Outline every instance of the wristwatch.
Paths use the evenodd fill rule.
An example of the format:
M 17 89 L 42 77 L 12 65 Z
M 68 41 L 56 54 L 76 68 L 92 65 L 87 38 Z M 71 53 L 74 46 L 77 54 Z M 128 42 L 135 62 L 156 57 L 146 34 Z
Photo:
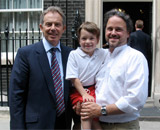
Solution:
M 101 113 L 103 116 L 107 116 L 107 113 L 106 106 L 102 106 L 101 109 Z

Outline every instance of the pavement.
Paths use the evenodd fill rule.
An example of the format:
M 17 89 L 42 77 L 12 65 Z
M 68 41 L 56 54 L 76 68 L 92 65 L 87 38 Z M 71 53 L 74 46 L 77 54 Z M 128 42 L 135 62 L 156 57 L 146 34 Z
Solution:
M 0 107 L 0 130 L 10 130 L 10 128 L 9 125 L 10 127 L 9 123 L 10 119 L 9 112 L 9 108 L 7 107 Z
M 140 115 L 141 115 L 139 119 L 140 121 L 140 130 L 159 130 L 160 128 L 160 107 L 155 107 L 152 100 L 150 99 L 149 98 L 144 106 L 145 107 L 141 110 Z M 10 116 L 9 115 L 9 108 L 7 107 L 0 107 L 0 130 L 7 130 L 11 129 L 9 127 Z
M 159 130 L 160 128 L 160 107 L 155 107 L 152 99 L 148 99 L 146 103 L 140 113 L 140 119 L 139 117 L 140 123 L 139 121 L 140 125 L 140 130 Z
M 140 111 L 140 116 L 139 120 L 142 121 L 160 121 L 160 107 L 158 107 L 154 106 L 153 100 L 152 99 L 148 99 L 145 105 L 144 104 L 144 108 Z

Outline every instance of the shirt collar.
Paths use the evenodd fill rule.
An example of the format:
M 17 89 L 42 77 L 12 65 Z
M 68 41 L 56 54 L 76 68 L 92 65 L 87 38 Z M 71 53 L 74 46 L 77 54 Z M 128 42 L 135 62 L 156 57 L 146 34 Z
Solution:
M 129 45 L 125 44 L 124 45 L 117 47 L 116 47 L 112 53 L 110 51 L 110 55 L 115 56 L 123 50 Z
M 82 47 L 78 47 L 77 50 L 78 54 L 82 56 L 83 57 L 90 56 L 84 52 L 81 48 Z M 92 56 L 96 56 L 98 54 L 94 53 L 99 49 L 97 48 L 96 48 Z
M 45 38 L 44 36 L 43 39 L 42 39 L 44 47 L 46 52 L 49 52 L 51 48 L 56 48 L 61 52 L 60 44 L 60 40 L 57 46 L 54 46 L 49 43 Z

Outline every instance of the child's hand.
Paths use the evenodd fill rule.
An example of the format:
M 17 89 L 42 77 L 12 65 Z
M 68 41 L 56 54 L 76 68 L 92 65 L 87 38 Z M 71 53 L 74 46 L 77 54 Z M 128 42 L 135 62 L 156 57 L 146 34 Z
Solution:
M 86 93 L 81 97 L 83 98 L 83 102 L 94 102 L 94 97 L 89 95 L 90 94 Z
M 72 107 L 74 111 L 75 111 L 77 115 L 80 115 L 81 110 L 81 106 L 80 102 L 76 102 L 78 103 Z

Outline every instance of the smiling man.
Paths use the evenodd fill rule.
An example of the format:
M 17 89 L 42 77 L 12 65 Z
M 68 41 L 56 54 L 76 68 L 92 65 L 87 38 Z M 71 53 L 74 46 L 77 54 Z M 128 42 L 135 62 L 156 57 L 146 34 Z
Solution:
M 14 63 L 10 80 L 9 94 L 10 116 L 11 117 L 10 126 L 11 129 L 53 129 L 71 129 L 71 121 L 72 117 L 70 100 L 69 95 L 69 89 L 71 85 L 70 81 L 65 80 L 66 68 L 67 61 L 71 48 L 64 46 L 60 43 L 60 39 L 65 30 L 65 16 L 61 9 L 55 6 L 51 6 L 46 10 L 42 14 L 40 20 L 40 28 L 43 33 L 43 39 L 39 42 L 19 49 Z
M 121 46 L 127 43 L 127 40 L 129 36 L 129 31 L 128 33 L 125 21 L 123 21 L 120 17 L 114 16 L 113 17 L 109 19 L 106 27 L 106 31 L 105 35 L 107 42 L 108 40 L 109 45 L 109 49 L 112 53 L 113 51 L 116 47 Z
M 106 40 L 109 44 L 109 55 L 107 55 L 105 63 L 100 71 L 97 75 L 96 80 L 96 103 L 92 102 L 87 102 L 82 105 L 81 113 L 82 119 L 87 119 L 93 117 L 99 117 L 100 122 L 103 129 L 116 130 L 140 130 L 138 118 L 140 116 L 139 113 L 145 103 L 147 98 L 148 84 L 148 68 L 146 59 L 142 53 L 128 46 L 127 43 L 129 35 L 132 30 L 132 22 L 130 18 L 126 13 L 118 11 L 117 9 L 113 9 L 105 14 L 104 22 L 105 26 L 105 34 Z

